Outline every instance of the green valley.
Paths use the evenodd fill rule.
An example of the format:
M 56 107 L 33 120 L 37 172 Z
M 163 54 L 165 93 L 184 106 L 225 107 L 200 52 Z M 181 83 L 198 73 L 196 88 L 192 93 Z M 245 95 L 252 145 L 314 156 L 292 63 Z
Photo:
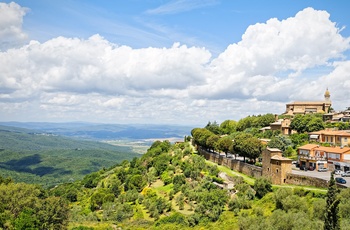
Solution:
M 14 181 L 39 184 L 48 187 L 63 183 L 82 179 L 86 174 L 105 168 L 108 168 L 126 159 L 131 159 L 139 155 L 129 147 L 117 146 L 95 141 L 86 141 L 45 133 L 41 133 L 35 130 L 31 130 L 6 126 L 0 126 L 0 174 L 4 177 L 11 177 Z

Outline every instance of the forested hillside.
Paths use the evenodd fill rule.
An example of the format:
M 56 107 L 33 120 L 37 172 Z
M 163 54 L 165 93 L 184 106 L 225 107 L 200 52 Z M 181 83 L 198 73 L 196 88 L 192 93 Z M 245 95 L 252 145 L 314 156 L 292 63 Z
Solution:
M 122 229 L 281 229 L 323 229 L 327 207 L 326 202 L 327 195 L 321 190 L 289 186 L 285 187 L 281 186 L 275 187 L 265 178 L 256 179 L 250 178 L 249 183 L 241 177 L 229 172 L 223 177 L 218 166 L 206 162 L 204 158 L 196 154 L 189 142 L 172 145 L 166 141 L 162 142 L 157 141 L 152 146 L 142 157 L 127 161 L 110 170 L 102 170 L 88 175 L 80 182 L 71 183 L 59 186 L 50 191 L 52 195 L 63 197 L 71 202 L 70 219 L 69 229 L 112 229 L 118 227 Z M 338 194 L 339 208 L 339 223 L 343 230 L 348 228 L 350 215 L 347 209 L 350 198 L 350 189 L 339 191 L 336 187 L 334 195 Z M 222 189 L 228 183 L 234 183 L 234 188 L 230 190 Z
M 243 230 L 270 229 L 350 229 L 350 189 L 338 188 L 332 175 L 329 182 L 328 192 L 323 189 L 285 185 L 274 185 L 266 178 L 251 178 L 205 160 L 202 156 L 197 154 L 196 145 L 202 146 L 210 151 L 223 151 L 227 154 L 232 153 L 252 159 L 249 163 L 260 165 L 256 160 L 260 151 L 265 147 L 257 138 L 271 138 L 270 144 L 282 149 L 285 156 L 294 156 L 295 147 L 307 141 L 305 134 L 301 133 L 286 137 L 277 132 L 259 133 L 258 129 L 273 120 L 272 114 L 248 117 L 237 122 L 228 120 L 220 124 L 210 122 L 203 128 L 193 128 L 191 137 L 186 137 L 184 142 L 172 144 L 168 141 L 155 141 L 145 154 L 125 160 L 111 167 L 102 167 L 97 163 L 104 155 L 96 150 L 89 150 L 70 142 L 57 144 L 62 140 L 56 136 L 25 133 L 20 130 L 5 130 L 3 136 L 9 140 L 13 137 L 25 146 L 18 147 L 4 144 L 0 153 L 5 161 L 0 166 L 4 170 L 10 166 L 20 172 L 41 177 L 56 181 L 52 176 L 67 175 L 59 163 L 68 164 L 64 159 L 69 158 L 73 164 L 68 166 L 74 171 L 78 164 L 86 160 L 98 169 L 84 172 L 85 176 L 81 180 L 67 179 L 66 183 L 62 183 L 48 190 L 36 185 L 18 184 L 3 174 L 0 178 L 0 228 L 9 229 L 133 229 L 239 229 Z M 110 146 L 102 146 L 99 150 L 104 151 L 111 157 Z M 50 166 L 44 166 L 45 157 L 51 158 Z M 9 155 L 18 156 L 17 160 L 5 160 Z M 32 134 L 33 141 L 27 141 Z M 40 176 L 42 168 L 45 173 Z M 76 153 L 78 157 L 71 156 Z M 42 139 L 46 145 L 41 143 Z
M 0 172 L 3 177 L 10 177 L 16 181 L 20 182 L 35 183 L 43 185 L 47 187 L 66 182 L 82 179 L 84 175 L 99 170 L 104 167 L 110 167 L 126 159 L 131 159 L 138 155 L 129 148 L 116 146 L 94 141 L 83 141 L 54 135 L 45 133 L 39 133 L 36 131 L 17 128 L 4 126 L 0 126 Z

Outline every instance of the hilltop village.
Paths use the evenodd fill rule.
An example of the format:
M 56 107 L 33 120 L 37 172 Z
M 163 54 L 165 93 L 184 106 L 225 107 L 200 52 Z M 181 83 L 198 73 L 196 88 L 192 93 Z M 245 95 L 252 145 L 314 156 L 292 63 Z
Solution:
M 257 177 L 261 176 L 269 178 L 273 184 L 299 184 L 317 186 L 327 186 L 328 178 L 319 179 L 317 174 L 311 176 L 303 175 L 303 176 L 292 174 L 292 168 L 296 170 L 323 172 L 337 172 L 340 174 L 350 170 L 350 149 L 349 144 L 350 132 L 349 128 L 350 110 L 336 112 L 332 109 L 329 90 L 327 89 L 324 94 L 324 101 L 298 101 L 286 104 L 286 109 L 284 113 L 280 115 L 267 115 L 245 118 L 234 124 L 236 130 L 243 131 L 239 134 L 233 132 L 221 133 L 220 137 L 215 137 L 209 133 L 196 129 L 192 131 L 194 142 L 199 147 L 199 151 L 207 159 L 230 168 L 244 173 L 250 176 Z M 216 132 L 215 124 L 209 123 L 206 128 L 214 133 Z M 256 130 L 258 126 L 270 119 L 274 120 L 265 126 Z M 225 121 L 219 128 L 223 129 L 227 128 L 229 121 Z M 244 156 L 244 162 L 235 158 L 238 156 Z M 244 128 L 240 127 L 243 123 L 251 123 Z M 248 138 L 250 143 L 244 143 L 243 138 Z M 261 143 L 253 142 L 255 136 Z M 260 119 L 260 124 L 254 126 L 254 122 L 258 124 Z M 227 154 L 218 154 L 218 152 L 224 152 Z M 246 161 L 245 157 L 251 159 Z M 232 142 L 228 139 L 232 138 Z M 259 162 L 255 161 L 259 158 Z

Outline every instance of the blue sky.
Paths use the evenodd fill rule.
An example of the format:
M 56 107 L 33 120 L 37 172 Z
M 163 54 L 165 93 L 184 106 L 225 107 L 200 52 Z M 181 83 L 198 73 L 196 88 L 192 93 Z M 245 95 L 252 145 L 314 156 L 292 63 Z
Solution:
M 239 42 L 247 27 L 259 23 L 263 23 L 274 17 L 282 20 L 293 16 L 299 11 L 310 6 L 318 10 L 327 10 L 331 15 L 330 20 L 337 22 L 338 27 L 347 26 L 350 19 L 348 11 L 350 7 L 350 2 L 345 0 L 341 1 L 304 1 L 300 0 L 294 1 L 268 1 L 252 0 L 248 1 L 192 0 L 168 1 L 158 0 L 98 1 L 94 0 L 54 1 L 39 0 L 33 1 L 25 0 L 16 2 L 30 9 L 25 18 L 23 28 L 29 34 L 30 38 L 43 42 L 52 38 L 60 36 L 86 38 L 94 34 L 99 34 L 110 41 L 120 45 L 127 45 L 134 48 L 157 47 L 170 47 L 175 41 L 192 46 L 204 46 L 216 54 L 223 51 L 230 44 Z M 350 35 L 349 29 L 342 32 L 345 37 Z
M 0 121 L 85 121 L 111 123 L 137 123 L 206 124 L 209 120 L 221 122 L 227 119 L 237 120 L 248 115 L 284 112 L 286 103 L 303 100 L 311 101 L 322 100 L 324 91 L 329 88 L 334 109 L 340 110 L 350 105 L 349 99 L 350 79 L 349 71 L 350 1 L 329 1 L 275 1 L 173 0 L 85 1 L 81 0 L 69 1 L 24 0 L 20 1 L 3 1 L 0 5 L 0 102 L 1 109 Z

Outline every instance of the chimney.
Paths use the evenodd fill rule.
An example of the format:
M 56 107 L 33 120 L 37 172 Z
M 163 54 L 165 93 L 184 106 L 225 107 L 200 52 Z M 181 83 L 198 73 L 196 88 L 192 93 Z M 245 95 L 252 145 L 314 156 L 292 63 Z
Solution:
M 278 116 L 279 115 L 275 114 L 275 119 L 276 123 L 278 120 Z

